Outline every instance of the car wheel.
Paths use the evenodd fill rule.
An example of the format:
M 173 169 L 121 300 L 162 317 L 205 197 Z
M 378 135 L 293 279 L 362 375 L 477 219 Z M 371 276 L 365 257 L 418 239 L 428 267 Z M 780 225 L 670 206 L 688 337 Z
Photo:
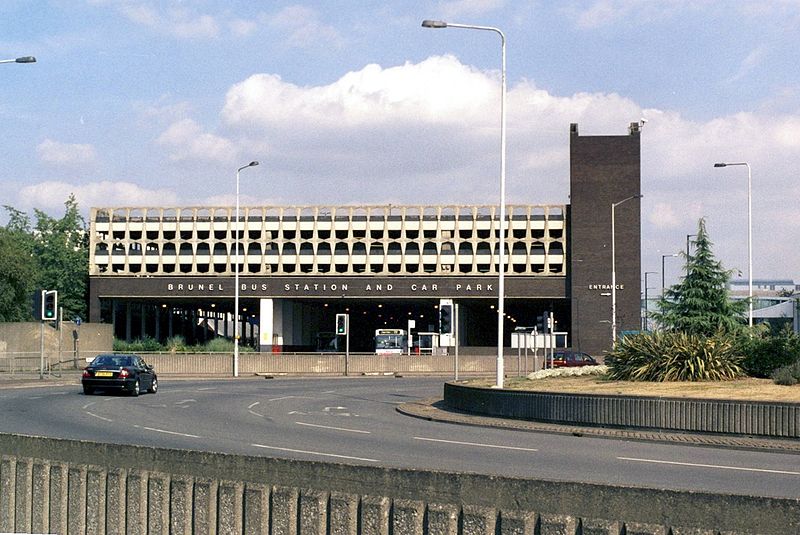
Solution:
M 157 392 L 158 388 L 158 382 L 157 377 L 154 376 L 152 379 L 151 384 L 148 390 L 148 392 L 154 394 Z
M 132 389 L 131 394 L 134 398 L 140 394 L 140 382 L 138 378 L 137 378 Z
M 93 388 L 88 386 L 83 386 L 83 393 L 86 395 L 92 395 L 93 393 Z

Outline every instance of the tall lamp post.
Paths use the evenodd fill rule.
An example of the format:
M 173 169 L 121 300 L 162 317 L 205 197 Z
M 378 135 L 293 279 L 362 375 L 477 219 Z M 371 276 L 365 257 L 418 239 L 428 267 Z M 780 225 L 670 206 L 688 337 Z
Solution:
M 752 183 L 751 168 L 747 162 L 735 162 L 731 163 L 715 163 L 714 168 L 720 168 L 730 166 L 743 166 L 747 167 L 748 175 L 748 294 L 749 308 L 748 321 L 749 327 L 753 327 L 753 288 L 752 265 Z
M 690 254 L 690 238 L 694 237 L 698 237 L 697 236 L 696 234 L 687 234 L 686 239 L 686 253 L 687 261 L 688 261 Z
M 496 386 L 502 389 L 504 380 L 504 359 L 503 355 L 504 345 L 504 300 L 505 282 L 506 214 L 505 189 L 506 177 L 506 39 L 504 33 L 497 27 L 457 24 L 433 20 L 424 20 L 421 26 L 427 28 L 455 28 L 490 31 L 499 35 L 501 43 L 501 94 L 500 113 L 501 117 L 500 134 L 500 209 L 499 217 L 500 223 L 498 297 L 498 332 L 497 355 Z
M 240 190 L 239 186 L 240 182 L 240 172 L 244 169 L 259 165 L 259 161 L 251 161 L 250 163 L 237 169 L 236 176 L 236 218 L 234 248 L 236 248 L 235 261 L 235 298 L 233 319 L 234 321 L 234 350 L 233 377 L 239 377 L 239 371 L 239 290 L 240 254 L 239 250 L 240 246 L 239 230 L 240 220 L 239 214 L 240 210 Z
M 611 231 L 612 253 L 612 319 L 611 323 L 612 333 L 612 349 L 615 347 L 617 331 L 616 308 L 616 277 L 615 254 L 615 207 L 633 199 L 639 199 L 644 196 L 640 194 L 636 194 L 628 197 L 620 201 L 611 204 Z
M 31 56 L 20 57 L 16 58 L 0 60 L 0 64 L 5 63 L 35 63 L 36 61 L 35 57 Z
M 680 255 L 677 253 L 671 253 L 673 254 L 662 255 L 662 271 L 661 290 L 661 294 L 662 298 L 663 298 L 665 287 L 665 259 L 668 257 L 677 257 Z
M 657 274 L 657 272 L 649 271 L 645 271 L 644 276 L 644 329 L 646 332 L 649 328 L 648 301 L 648 274 Z

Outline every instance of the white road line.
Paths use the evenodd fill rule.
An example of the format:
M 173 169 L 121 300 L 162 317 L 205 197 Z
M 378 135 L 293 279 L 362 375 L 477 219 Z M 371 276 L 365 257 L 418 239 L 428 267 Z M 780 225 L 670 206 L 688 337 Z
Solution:
M 267 401 L 271 402 L 274 401 L 278 401 L 288 399 L 292 399 L 296 397 L 297 396 L 288 395 L 290 396 L 285 396 L 276 398 L 268 399 Z
M 261 414 L 251 410 L 248 410 L 249 413 L 256 416 L 263 418 L 264 418 L 264 415 Z
M 195 401 L 197 400 L 189 398 L 191 399 L 186 399 L 175 402 L 176 405 L 180 405 L 193 402 L 197 402 Z
M 105 417 L 100 416 L 91 412 L 88 411 L 85 413 L 93 417 L 109 422 L 113 422 L 113 420 Z
M 740 471 L 755 472 L 789 475 L 800 475 L 800 472 L 796 471 L 791 471 L 743 467 L 705 464 L 682 462 L 659 460 L 622 457 L 617 457 L 617 459 L 638 462 L 684 466 L 692 467 L 709 468 Z
M 329 457 L 362 461 L 371 462 L 380 462 L 379 460 L 375 459 L 364 458 L 349 456 L 320 452 L 302 450 L 269 446 L 258 444 L 251 444 L 251 446 L 260 448 L 297 453 L 301 453 L 305 454 Z
M 497 445 L 478 443 L 465 442 L 448 440 L 420 437 L 412 437 L 417 440 L 446 443 L 450 444 L 463 445 L 491 448 L 535 452 L 540 450 L 533 448 L 529 448 Z
M 359 430 L 330 426 L 315 424 L 308 423 L 296 421 L 295 424 L 303 426 L 315 427 L 320 428 L 335 430 L 355 433 L 370 434 L 372 433 L 369 431 Z
M 261 403 L 257 401 L 258 402 L 255 402 L 248 406 L 248 409 L 251 409 L 257 405 Z
M 201 436 L 165 430 L 143 426 L 134 425 L 135 428 L 139 428 L 155 432 L 180 436 L 191 438 L 202 438 Z

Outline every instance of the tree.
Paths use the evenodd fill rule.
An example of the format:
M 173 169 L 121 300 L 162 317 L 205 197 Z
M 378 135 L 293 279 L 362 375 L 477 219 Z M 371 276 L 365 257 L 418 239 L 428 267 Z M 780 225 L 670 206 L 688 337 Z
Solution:
M 35 283 L 37 271 L 37 264 L 33 256 L 31 235 L 27 223 L 27 217 L 10 207 L 5 206 L 10 215 L 10 223 L 5 227 L 0 229 L 0 321 L 8 322 L 19 321 L 30 321 L 31 297 L 35 289 Z
M 668 288 L 659 300 L 659 311 L 652 315 L 662 329 L 704 336 L 711 336 L 719 332 L 735 332 L 741 329 L 743 325 L 742 319 L 748 304 L 746 300 L 731 300 L 727 287 L 732 271 L 726 271 L 712 253 L 711 244 L 706 231 L 704 219 L 700 219 L 695 243 L 696 247 L 695 254 L 687 258 L 686 273 L 681 282 Z
M 61 219 L 55 219 L 36 209 L 37 222 L 35 230 L 33 251 L 39 265 L 39 274 L 38 281 L 40 288 L 59 291 L 59 307 L 64 309 L 66 318 L 70 319 L 76 315 L 85 318 L 87 313 L 88 289 L 88 235 L 85 221 L 80 214 L 74 195 L 70 195 L 65 204 L 65 213 Z

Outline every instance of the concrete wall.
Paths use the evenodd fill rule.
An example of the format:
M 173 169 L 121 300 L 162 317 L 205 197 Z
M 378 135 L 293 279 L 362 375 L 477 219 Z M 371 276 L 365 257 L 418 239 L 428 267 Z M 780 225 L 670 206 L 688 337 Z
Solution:
M 61 325 L 61 331 L 55 328 L 56 322 L 44 322 L 44 352 L 45 366 L 48 368 L 60 362 L 70 361 L 76 356 L 111 351 L 113 344 L 112 325 L 106 324 L 82 323 L 79 327 L 72 322 L 64 321 Z M 0 323 L 0 371 L 21 371 L 36 370 L 40 369 L 42 330 L 40 322 L 19 322 L 17 323 Z
M 682 398 L 582 394 L 504 390 L 477 387 L 447 382 L 444 388 L 444 403 L 451 408 L 468 412 L 498 417 L 566 424 L 701 433 L 717 433 L 778 438 L 800 438 L 800 403 L 791 403 Z
M 800 532 L 800 500 L 721 495 L 450 473 L 406 470 L 298 461 L 7 435 L 0 435 L 0 532 L 80 534 L 211 534 L 338 535 L 355 534 L 394 535 L 453 534 L 622 535 L 744 534 L 783 535 Z

